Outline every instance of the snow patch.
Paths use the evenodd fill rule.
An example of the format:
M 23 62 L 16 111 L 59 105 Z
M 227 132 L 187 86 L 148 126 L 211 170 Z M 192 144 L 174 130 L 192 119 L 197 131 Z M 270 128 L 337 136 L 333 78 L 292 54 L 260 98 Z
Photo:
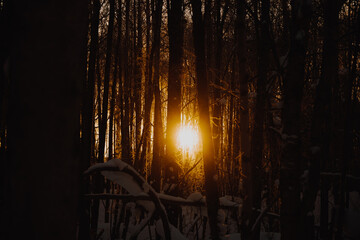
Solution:
M 190 194 L 187 199 L 188 200 L 195 202 L 198 202 L 202 200 L 203 198 L 202 194 L 198 192 L 194 192 Z
M 231 201 L 228 199 L 226 198 L 228 197 L 220 197 L 219 200 L 221 206 L 231 207 L 234 206 L 238 206 L 238 203 Z

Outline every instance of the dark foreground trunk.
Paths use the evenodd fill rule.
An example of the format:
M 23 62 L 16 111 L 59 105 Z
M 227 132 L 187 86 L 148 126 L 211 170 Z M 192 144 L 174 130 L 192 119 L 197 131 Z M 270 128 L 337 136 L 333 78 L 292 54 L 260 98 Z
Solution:
M 10 76 L 11 84 L 8 133 L 8 144 L 9 156 L 7 170 L 11 173 L 8 212 L 9 226 L 6 230 L 7 236 L 0 236 L 1 239 L 76 239 L 76 235 L 78 208 L 80 154 L 79 147 L 81 88 L 83 73 L 83 65 L 85 58 L 87 26 L 87 1 L 46 1 L 12 1 L 10 10 L 11 16 L 12 42 L 10 66 Z

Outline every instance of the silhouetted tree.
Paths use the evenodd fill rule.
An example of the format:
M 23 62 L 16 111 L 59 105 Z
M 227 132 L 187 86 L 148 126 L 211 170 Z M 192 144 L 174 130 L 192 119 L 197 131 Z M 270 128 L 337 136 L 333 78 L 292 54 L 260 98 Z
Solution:
M 206 73 L 205 46 L 205 29 L 203 17 L 201 12 L 202 4 L 200 0 L 191 0 L 191 2 L 193 13 L 192 17 L 193 21 L 193 37 L 195 53 L 195 62 L 197 85 L 199 112 L 199 121 L 202 141 L 203 149 L 203 155 L 205 178 L 205 187 L 208 216 L 212 239 L 219 239 L 219 234 L 217 222 L 217 218 L 219 203 L 219 199 L 217 185 L 218 176 L 217 174 L 215 162 L 215 154 L 211 134 L 209 106 L 208 82 Z
M 26 238 L 43 239 L 76 239 L 78 215 L 78 198 L 80 187 L 81 154 L 80 149 L 80 133 L 81 87 L 84 80 L 84 66 L 86 62 L 87 8 L 87 1 L 61 1 L 49 1 L 45 4 L 40 1 L 11 1 L 9 7 L 11 35 L 10 76 L 11 83 L 8 132 L 8 164 L 6 170 L 10 173 L 7 217 L 9 225 L 6 229 L 2 229 L 2 239 L 22 239 Z

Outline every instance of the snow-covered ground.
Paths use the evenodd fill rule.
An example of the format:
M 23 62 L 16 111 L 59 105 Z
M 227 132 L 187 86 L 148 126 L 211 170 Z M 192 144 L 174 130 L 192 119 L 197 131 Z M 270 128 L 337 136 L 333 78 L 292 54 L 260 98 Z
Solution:
M 153 202 L 149 200 L 140 200 L 135 203 L 128 203 L 126 207 L 131 213 L 127 235 L 127 239 L 132 235 L 137 236 L 137 240 L 155 239 L 156 233 L 164 238 L 164 233 L 162 221 L 158 219 L 149 221 L 155 212 L 155 206 Z M 170 224 L 171 239 L 176 240 L 181 240 L 188 239 L 192 240 L 199 239 L 209 239 L 210 234 L 208 222 L 204 227 L 204 217 L 207 217 L 207 208 L 203 205 L 201 206 L 182 206 L 182 233 L 175 227 Z M 218 211 L 218 221 L 220 233 L 223 239 L 240 239 L 240 235 L 237 228 L 237 222 L 233 216 L 239 217 L 241 213 L 242 200 L 240 198 L 232 199 L 229 195 L 219 198 L 220 204 L 223 208 Z M 344 240 L 360 239 L 360 195 L 358 191 L 349 192 L 349 208 L 346 209 L 344 220 Z M 102 171 L 101 173 L 109 179 L 119 184 L 134 196 L 147 195 L 155 190 L 142 179 L 143 183 L 139 184 L 133 177 L 127 173 L 120 172 Z M 111 239 L 111 221 L 105 224 L 105 200 L 100 200 L 99 216 L 98 223 L 98 233 L 102 232 L 99 239 L 106 240 Z M 155 200 L 159 201 L 163 200 L 184 202 L 200 202 L 205 203 L 205 196 L 198 192 L 194 192 L 185 199 L 164 194 L 155 193 Z M 120 170 L 131 167 L 117 159 L 103 164 L 98 164 L 88 170 L 96 169 L 102 166 L 109 167 L 118 166 Z M 272 232 L 260 232 L 260 240 L 280 240 L 280 233 Z M 314 211 L 315 221 L 315 226 L 319 226 L 320 222 L 320 192 L 316 198 Z M 331 190 L 329 190 L 329 222 L 332 218 L 331 214 L 334 207 L 334 197 Z M 119 233 L 123 233 L 124 225 L 122 222 Z M 141 211 L 145 211 L 143 215 Z M 141 209 L 137 206 L 141 206 Z

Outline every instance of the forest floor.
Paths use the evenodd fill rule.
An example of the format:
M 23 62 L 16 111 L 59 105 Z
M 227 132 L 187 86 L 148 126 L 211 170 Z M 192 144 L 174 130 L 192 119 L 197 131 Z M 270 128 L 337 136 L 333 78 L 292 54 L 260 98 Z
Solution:
M 360 192 L 354 191 L 349 193 L 349 207 L 346 209 L 344 223 L 344 239 L 347 240 L 356 239 L 360 239 Z M 102 232 L 100 239 L 105 240 L 110 240 L 111 226 L 112 222 L 105 223 L 105 201 L 101 201 L 100 204 L 98 226 L 98 232 Z M 137 239 L 140 240 L 155 239 L 155 224 L 150 226 L 146 226 L 139 234 Z M 266 232 L 262 231 L 260 235 L 260 240 L 280 240 L 280 233 L 270 232 Z M 315 225 L 319 227 L 320 219 L 320 200 L 319 195 L 316 201 L 314 213 L 315 217 Z M 185 234 L 186 239 L 194 240 L 198 238 L 202 240 L 202 228 L 203 227 L 199 226 L 199 235 L 197 236 L 192 232 Z M 332 218 L 331 212 L 334 207 L 334 199 L 331 193 L 329 191 L 329 222 Z M 225 239 L 240 239 L 240 234 L 236 233 L 232 233 L 223 238 Z M 205 234 L 205 239 L 207 239 L 209 233 L 207 230 Z M 228 224 L 227 229 L 235 229 L 232 227 Z M 123 228 L 123 224 L 122 223 L 120 230 L 121 232 Z M 152 233 L 150 238 L 149 230 Z M 235 223 L 230 223 L 231 225 Z

